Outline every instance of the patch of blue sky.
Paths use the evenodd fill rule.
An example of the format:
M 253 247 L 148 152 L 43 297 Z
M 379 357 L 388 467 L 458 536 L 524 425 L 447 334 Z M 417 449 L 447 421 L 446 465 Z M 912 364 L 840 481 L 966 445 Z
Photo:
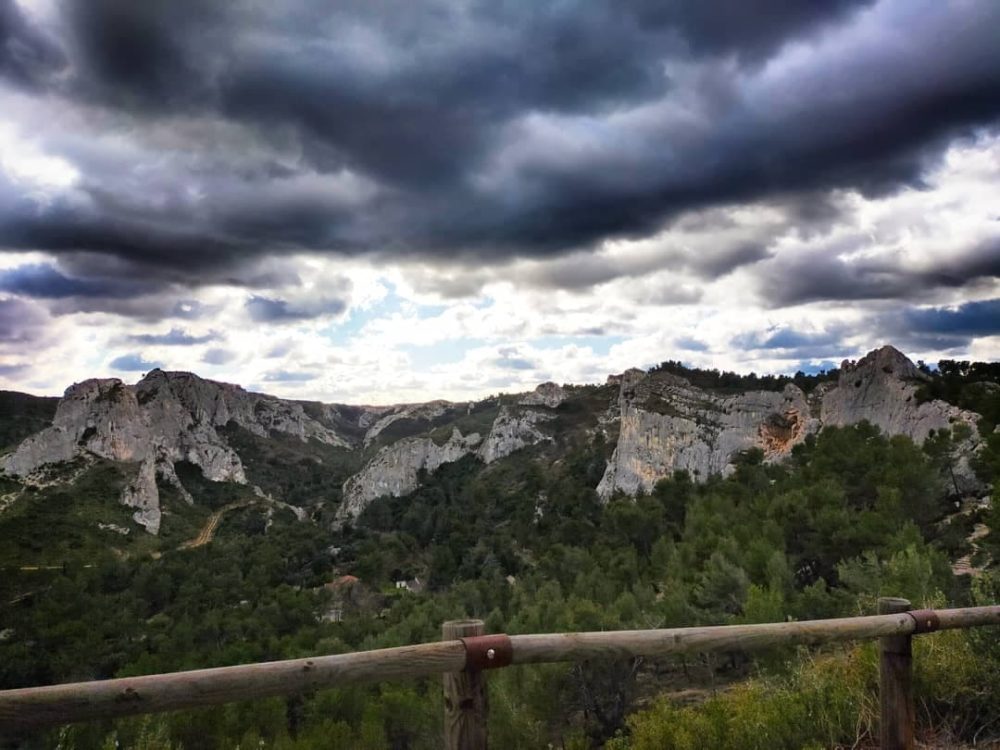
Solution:
M 403 305 L 401 298 L 390 288 L 389 292 L 384 298 L 368 308 L 353 307 L 345 320 L 333 323 L 320 332 L 334 344 L 345 345 L 357 336 L 367 323 L 377 319 L 387 317 L 402 311 Z
M 546 336 L 528 340 L 527 343 L 534 348 L 543 349 L 558 349 L 573 345 L 580 347 L 589 347 L 595 355 L 607 355 L 612 347 L 627 340 L 624 336 L 612 335 L 561 335 L 559 336 Z
M 825 360 L 818 363 L 801 362 L 796 366 L 789 369 L 788 374 L 793 374 L 798 371 L 802 372 L 806 375 L 815 375 L 821 372 L 831 370 L 840 367 L 836 362 Z
M 385 297 L 368 308 L 352 308 L 344 321 L 333 323 L 321 332 L 334 345 L 345 345 L 357 337 L 369 322 L 394 315 L 414 316 L 418 319 L 423 320 L 438 317 L 446 311 L 447 307 L 442 305 L 427 305 L 415 306 L 404 301 L 395 291 L 394 287 L 389 283 L 389 290 Z

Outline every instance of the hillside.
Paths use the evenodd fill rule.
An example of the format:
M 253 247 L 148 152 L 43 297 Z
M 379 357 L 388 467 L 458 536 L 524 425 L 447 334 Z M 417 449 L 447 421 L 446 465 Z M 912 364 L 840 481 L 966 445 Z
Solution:
M 955 605 L 996 598 L 1000 544 L 992 531 L 970 543 L 976 525 L 997 526 L 990 488 L 1000 475 L 994 370 L 958 364 L 929 373 L 889 346 L 822 376 L 766 379 L 686 369 L 676 363 L 614 375 L 604 385 L 553 385 L 476 402 L 364 407 L 283 401 L 184 373 L 152 372 L 138 384 L 89 380 L 71 387 L 46 426 L 4 454 L 0 514 L 0 688 L 226 664 L 435 640 L 441 620 L 468 615 L 484 618 L 490 630 L 516 633 L 804 619 L 866 612 L 879 593 Z M 814 702 L 827 699 L 801 686 L 820 677 L 790 652 L 746 658 L 523 669 L 495 675 L 491 734 L 498 747 L 628 747 L 628 730 L 640 746 L 687 747 L 663 726 L 710 726 L 711 716 L 681 713 L 670 695 L 702 695 L 755 674 L 774 690 L 787 683 Z M 197 747 L 271 746 L 436 747 L 440 697 L 433 680 L 322 694 L 71 730 L 75 748 L 100 747 L 114 730 L 126 746 L 143 741 Z M 1000 667 L 1000 654 L 963 670 L 962 685 L 924 691 L 937 728 L 968 738 L 1000 719 L 995 707 L 976 702 Z M 780 746 L 852 744 L 866 740 L 855 719 L 797 726 L 826 736 L 796 735 Z M 866 654 L 832 651 L 835 669 L 858 670 L 849 701 L 867 701 Z M 952 638 L 936 658 L 961 660 L 968 643 Z M 966 556 L 975 575 L 954 575 L 951 563 Z M 419 594 L 394 586 L 417 578 Z

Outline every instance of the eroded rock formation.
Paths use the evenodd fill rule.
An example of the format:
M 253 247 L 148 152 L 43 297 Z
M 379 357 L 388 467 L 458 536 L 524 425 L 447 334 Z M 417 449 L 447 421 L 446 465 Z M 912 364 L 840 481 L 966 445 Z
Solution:
M 656 482 L 678 470 L 688 470 L 695 478 L 732 471 L 734 458 L 749 448 L 760 448 L 768 461 L 779 460 L 808 435 L 824 426 L 845 426 L 867 420 L 889 435 L 904 435 L 920 443 L 932 432 L 965 424 L 969 436 L 960 447 L 961 456 L 956 467 L 956 477 L 970 488 L 975 481 L 967 459 L 977 440 L 976 415 L 937 400 L 918 404 L 916 392 L 926 376 L 898 350 L 886 345 L 856 362 L 844 361 L 837 384 L 821 386 L 808 397 L 791 383 L 782 392 L 750 391 L 729 397 L 694 387 L 686 379 L 666 373 L 630 370 L 608 381 L 620 384 L 620 432 L 614 453 L 597 490 L 605 499 L 618 490 L 631 495 L 652 489 Z

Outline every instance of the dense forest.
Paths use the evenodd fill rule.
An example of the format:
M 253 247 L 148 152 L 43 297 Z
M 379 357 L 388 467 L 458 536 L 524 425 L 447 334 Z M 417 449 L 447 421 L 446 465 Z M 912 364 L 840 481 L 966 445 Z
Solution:
M 921 398 L 941 398 L 983 414 L 976 472 L 992 493 L 992 504 L 956 496 L 949 481 L 956 436 L 938 432 L 921 447 L 902 437 L 886 437 L 868 424 L 826 429 L 797 446 L 788 462 L 768 465 L 757 450 L 743 455 L 734 474 L 698 483 L 682 472 L 662 481 L 647 495 L 601 503 L 595 492 L 610 449 L 599 434 L 559 446 L 564 455 L 554 463 L 538 461 L 542 446 L 523 450 L 484 468 L 474 456 L 444 465 L 409 496 L 376 500 L 355 523 L 338 529 L 322 505 L 308 523 L 201 479 L 196 486 L 202 510 L 173 505 L 184 526 L 177 539 L 197 528 L 211 510 L 232 504 L 210 545 L 150 552 L 134 539 L 128 554 L 117 554 L 58 525 L 75 500 L 50 489 L 40 494 L 48 514 L 10 511 L 0 517 L 0 563 L 8 580 L 0 607 L 0 689 L 353 651 L 438 639 L 442 621 L 466 616 L 484 619 L 490 632 L 524 633 L 780 621 L 872 613 L 878 595 L 904 596 L 923 606 L 1000 602 L 1000 437 L 998 366 L 941 362 Z M 786 748 L 852 746 L 871 739 L 877 671 L 874 650 L 868 645 L 509 669 L 491 674 L 491 743 L 497 748 Z M 29 738 L 28 746 L 70 748 L 352 748 L 410 750 L 441 747 L 441 681 L 427 678 L 138 719 L 75 726 Z M 918 640 L 916 658 L 921 732 L 966 741 L 1000 736 L 1000 641 L 993 632 L 953 631 Z M 76 512 L 89 514 L 115 476 L 112 466 L 88 468 Z M 750 383 L 665 362 L 663 369 L 721 388 L 783 386 L 758 377 Z M 312 463 L 305 462 L 285 490 L 327 493 Z M 21 570 L 44 554 L 14 540 L 47 544 L 42 525 L 55 524 L 45 569 Z M 966 556 L 975 575 L 955 575 L 951 563 Z M 259 471 L 275 474 L 275 465 L 261 459 Z

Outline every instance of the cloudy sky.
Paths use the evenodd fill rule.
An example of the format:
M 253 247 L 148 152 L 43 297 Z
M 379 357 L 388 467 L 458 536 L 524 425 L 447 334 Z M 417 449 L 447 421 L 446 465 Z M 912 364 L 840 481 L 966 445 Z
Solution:
M 250 0 L 0 0 L 0 387 L 54 394 L 83 377 L 116 376 L 132 382 L 154 366 L 187 370 L 289 397 L 370 403 L 472 397 L 532 387 L 540 381 L 597 382 L 611 372 L 668 359 L 743 371 L 788 372 L 825 367 L 889 341 L 922 359 L 1000 357 L 1000 6 L 996 0 L 715 0 L 552 0 L 366 0 L 262 2 Z

